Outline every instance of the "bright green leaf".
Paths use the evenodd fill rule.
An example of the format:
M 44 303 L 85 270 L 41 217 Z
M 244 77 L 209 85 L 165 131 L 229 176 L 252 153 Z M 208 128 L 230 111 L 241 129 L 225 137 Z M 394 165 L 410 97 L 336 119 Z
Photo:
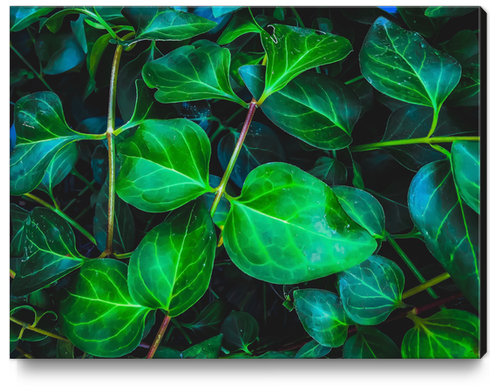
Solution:
M 89 42 L 87 50 L 86 63 L 87 69 L 89 76 L 89 80 L 86 86 L 84 96 L 86 99 L 96 88 L 96 82 L 95 78 L 99 64 L 105 51 L 109 44 L 110 39 L 113 37 L 108 33 L 101 36 L 93 43 Z
M 230 69 L 230 75 L 240 86 L 244 86 L 245 84 L 242 79 L 240 69 L 245 66 L 252 66 L 259 65 L 263 61 L 265 53 L 261 52 L 240 52 L 233 56 L 231 60 Z M 264 67 L 264 76 L 265 74 L 265 65 Z M 258 96 L 260 97 L 261 90 Z
M 373 327 L 369 327 L 359 326 L 356 334 L 347 340 L 343 348 L 343 358 L 351 359 L 401 358 L 400 350 L 390 338 Z
M 238 71 L 245 85 L 255 99 L 258 100 L 262 94 L 264 90 L 265 84 L 265 80 L 266 66 L 262 65 L 246 65 L 239 68 Z
M 221 331 L 223 335 L 223 347 L 229 350 L 241 350 L 251 355 L 251 353 L 248 347 L 258 338 L 259 328 L 257 321 L 250 314 L 243 312 L 232 311 L 222 324 Z
M 454 178 L 460 195 L 466 203 L 475 211 L 480 214 L 480 142 L 462 141 L 454 141 L 452 147 L 451 156 Z
M 241 36 L 247 33 L 259 33 L 263 30 L 259 24 L 255 21 L 248 7 L 235 13 L 225 29 L 217 41 L 218 45 L 225 45 L 230 43 L 240 36 Z
M 321 358 L 327 355 L 331 351 L 331 347 L 327 347 L 320 344 L 314 340 L 312 340 L 304 345 L 300 350 L 296 353 L 295 358 L 302 358 L 300 359 L 309 358 Z

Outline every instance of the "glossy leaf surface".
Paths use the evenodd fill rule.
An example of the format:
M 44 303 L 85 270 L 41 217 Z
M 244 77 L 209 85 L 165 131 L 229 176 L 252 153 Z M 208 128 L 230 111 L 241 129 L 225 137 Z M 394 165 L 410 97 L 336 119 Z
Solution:
M 251 354 L 250 350 L 247 348 L 257 339 L 259 332 L 259 327 L 257 321 L 250 314 L 243 312 L 232 311 L 222 324 L 221 331 L 223 335 L 223 346 L 229 350 L 241 350 Z
M 164 121 L 156 120 L 144 121 L 133 136 L 128 138 L 118 146 L 118 153 L 121 157 L 122 163 L 120 171 L 116 181 L 116 191 L 120 198 L 139 209 L 149 212 L 165 212 L 176 208 L 211 190 L 208 180 L 209 161 L 211 152 L 209 140 L 205 133 L 197 124 L 185 119 L 177 119 Z
M 231 13 L 241 8 L 241 6 L 213 6 L 212 9 L 212 13 L 215 18 L 218 18 L 229 13 Z
M 139 305 L 131 298 L 128 289 L 126 264 L 113 259 L 99 259 L 89 261 L 83 266 L 74 285 L 68 291 L 68 296 L 61 302 L 60 311 L 60 317 L 63 331 L 71 342 L 83 351 L 98 357 L 118 357 L 128 354 L 138 346 L 142 338 L 145 325 L 145 317 L 151 309 Z
M 195 201 L 175 211 L 161 224 L 152 229 L 143 239 L 131 256 L 128 275 L 129 291 L 133 299 L 140 304 L 152 308 L 160 308 L 168 312 L 168 316 L 178 316 L 197 302 L 208 288 L 214 261 L 216 245 L 216 236 L 213 223 L 208 211 L 201 201 Z
M 25 223 L 26 219 L 30 216 L 30 212 L 13 203 L 10 203 L 10 216 L 12 227 L 10 247 L 10 257 L 21 257 L 24 255 L 24 251 L 26 239 L 25 228 Z
M 314 340 L 322 345 L 329 347 L 341 347 L 347 338 L 348 324 L 348 318 L 342 306 L 340 298 L 332 292 L 319 289 L 294 290 L 294 302 L 296 311 L 301 322 L 306 331 Z
M 215 213 L 213 217 L 213 222 L 219 227 L 224 226 L 227 217 L 230 210 L 230 203 L 227 198 L 223 195 L 216 209 Z M 215 197 L 215 193 L 207 193 L 198 198 L 203 201 L 208 211 L 211 209 Z M 210 186 L 213 188 L 217 188 L 221 182 L 221 178 L 217 176 L 211 175 L 209 177 Z M 234 191 L 228 183 L 225 190 L 228 195 L 234 196 L 236 195 Z
M 182 352 L 182 358 L 187 359 L 195 358 L 204 359 L 217 359 L 220 352 L 221 345 L 224 335 L 220 334 L 216 336 L 206 340 L 191 347 Z
M 265 78 L 266 66 L 262 65 L 246 65 L 239 68 L 238 71 L 243 81 L 247 88 L 255 99 L 259 100 L 264 90 L 265 84 Z
M 451 154 L 453 171 L 456 185 L 458 187 L 459 193 L 467 205 L 480 215 L 480 142 L 462 141 L 455 141 L 452 146 Z
M 315 163 L 313 169 L 309 170 L 308 173 L 321 180 L 330 186 L 335 185 L 340 185 L 346 183 L 347 179 L 347 170 L 343 163 L 335 159 L 330 158 L 326 157 L 320 157 Z
M 247 33 L 261 33 L 262 29 L 254 19 L 251 13 L 247 7 L 235 13 L 232 18 L 230 22 L 217 41 L 217 43 L 221 45 L 225 45 L 230 43 L 237 38 Z
M 296 353 L 295 358 L 302 358 L 300 359 L 309 358 L 320 358 L 325 356 L 331 351 L 330 347 L 324 346 L 313 340 L 304 345 L 300 350 Z
M 396 345 L 389 337 L 378 330 L 371 327 L 359 326 L 356 334 L 347 340 L 343 348 L 343 357 L 350 359 L 366 359 L 389 358 L 401 358 L 400 350 Z

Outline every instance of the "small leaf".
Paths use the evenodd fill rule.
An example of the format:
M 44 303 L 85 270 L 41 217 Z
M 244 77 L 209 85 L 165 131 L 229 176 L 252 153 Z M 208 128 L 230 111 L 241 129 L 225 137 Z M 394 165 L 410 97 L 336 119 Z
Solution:
M 462 141 L 455 141 L 452 146 L 451 153 L 452 166 L 456 185 L 463 200 L 476 212 L 480 214 L 480 142 Z
M 241 350 L 251 355 L 252 354 L 248 348 L 258 337 L 259 329 L 257 321 L 250 314 L 243 312 L 232 311 L 230 315 L 224 321 L 221 328 L 221 332 L 223 335 L 223 346 L 228 350 Z
M 197 317 L 193 323 L 186 325 L 186 327 L 190 328 L 195 331 L 203 334 L 208 336 L 215 333 L 219 332 L 222 323 L 229 312 L 229 306 L 227 302 L 221 298 L 214 301 L 205 307 Z
M 349 338 L 346 342 L 343 348 L 343 357 L 350 359 L 401 358 L 400 350 L 390 338 L 376 329 L 371 327 L 358 326 L 357 334 Z
M 315 163 L 314 168 L 307 172 L 325 183 L 330 186 L 335 185 L 339 185 L 343 184 L 347 182 L 347 170 L 343 163 L 335 159 L 327 157 L 320 157 Z
M 128 279 L 130 296 L 138 303 L 147 307 L 164 309 L 172 317 L 178 316 L 192 306 L 203 296 L 209 285 L 214 261 L 216 246 L 216 236 L 212 220 L 203 203 L 199 201 L 195 201 L 171 213 L 165 221 L 151 230 L 143 239 L 137 248 L 132 254 L 129 265 L 129 274 Z
M 129 294 L 127 280 L 127 266 L 122 262 L 111 259 L 97 259 L 88 261 L 82 268 L 75 283 L 68 291 L 68 296 L 61 302 L 60 311 L 60 317 L 62 328 L 68 339 L 83 351 L 98 357 L 118 357 L 128 354 L 138 346 L 142 338 L 145 325 L 145 317 L 151 310 L 134 302 Z
M 300 350 L 296 353 L 295 358 L 305 359 L 306 358 L 321 358 L 327 355 L 331 351 L 331 347 L 327 347 L 320 344 L 314 340 L 312 340 L 304 345 Z
M 10 32 L 17 32 L 22 30 L 26 28 L 32 24 L 40 20 L 44 16 L 48 14 L 56 8 L 52 7 L 37 7 L 15 6 L 10 6 Z
M 25 226 L 26 219 L 29 217 L 30 213 L 24 209 L 15 204 L 10 203 L 10 215 L 12 227 L 10 247 L 10 257 L 22 257 L 24 254 L 24 249 L 26 241 Z
M 460 81 L 448 99 L 448 105 L 455 106 L 480 106 L 480 85 L 481 81 L 480 76 L 480 56 L 476 54 L 462 63 L 462 76 Z
M 402 344 L 401 352 L 403 358 L 419 359 L 434 358 L 453 358 L 457 359 L 468 358 L 479 358 L 479 344 L 480 322 L 477 316 L 466 311 L 453 309 L 445 309 L 428 318 L 424 319 L 409 314 L 408 317 L 414 321 L 415 326 L 405 334 Z
M 42 310 L 37 307 L 34 307 L 28 304 L 19 303 L 11 299 L 10 304 L 10 316 L 11 316 L 20 321 L 49 332 L 53 331 L 56 326 L 57 316 L 55 312 Z M 10 324 L 10 343 L 20 340 L 18 339 L 29 342 L 37 342 L 45 340 L 48 336 L 28 329 L 25 329 L 20 325 L 11 321 Z
M 82 14 L 81 14 L 76 21 L 71 21 L 70 23 L 72 31 L 76 38 L 84 53 L 87 54 L 88 51 L 86 35 L 85 30 L 84 20 L 85 20 L 87 16 Z
M 240 36 L 241 36 L 247 33 L 261 33 L 262 29 L 254 19 L 248 7 L 235 13 L 225 29 L 217 41 L 218 45 L 225 45 L 230 43 Z
M 97 39 L 94 43 L 88 42 L 86 64 L 89 75 L 89 80 L 86 86 L 84 94 L 84 98 L 87 98 L 96 88 L 96 82 L 95 78 L 99 64 L 112 36 L 108 33 L 97 38 Z
M 189 348 L 182 352 L 182 358 L 187 359 L 195 358 L 204 359 L 217 359 L 220 351 L 221 345 L 223 338 L 223 333 L 216 336 L 206 340 Z
M 343 308 L 339 297 L 332 292 L 318 289 L 305 289 L 294 291 L 295 307 L 299 318 L 305 330 L 314 340 L 322 345 L 329 347 L 338 347 L 342 346 L 347 338 L 348 325 L 348 318 Z
M 141 210 L 149 212 L 165 212 L 179 207 L 203 194 L 212 190 L 209 184 L 209 163 L 211 150 L 209 140 L 205 133 L 197 124 L 185 119 L 175 119 L 173 120 L 150 120 L 143 122 L 133 136 L 128 138 L 118 145 L 118 152 L 122 160 L 121 168 L 116 181 L 116 191 L 120 198 Z
M 259 100 L 264 90 L 265 86 L 265 81 L 266 66 L 262 65 L 246 65 L 239 68 L 238 71 L 243 81 L 247 88 L 255 99 Z
M 402 300 L 405 278 L 402 270 L 392 261 L 383 257 L 373 255 L 359 265 L 342 272 L 338 276 L 338 283 L 340 296 L 346 313 L 355 323 L 363 325 L 376 325 L 385 321 L 394 309 L 404 306 Z
M 477 7 L 454 7 L 434 6 L 430 6 L 425 11 L 425 15 L 432 18 L 445 17 L 456 17 L 465 15 L 477 9 Z
M 61 74 L 73 69 L 82 63 L 85 59 L 85 53 L 76 38 L 74 34 L 59 34 L 56 39 L 52 38 L 50 33 L 46 33 L 45 35 L 41 35 L 36 42 L 36 52 L 38 52 L 39 47 L 48 47 L 47 52 L 42 55 L 47 55 L 48 59 L 43 69 L 43 74 L 54 75 Z M 51 37 L 51 42 L 44 42 L 44 40 L 49 40 Z M 42 56 L 39 53 L 40 59 Z
M 240 74 L 240 68 L 247 66 L 255 66 L 260 64 L 263 61 L 265 53 L 261 52 L 240 52 L 233 56 L 231 60 L 230 69 L 230 74 L 233 79 L 241 86 L 245 86 L 245 85 Z M 260 93 L 264 90 L 261 90 L 258 96 L 260 98 Z M 264 67 L 264 76 L 265 74 L 265 65 Z

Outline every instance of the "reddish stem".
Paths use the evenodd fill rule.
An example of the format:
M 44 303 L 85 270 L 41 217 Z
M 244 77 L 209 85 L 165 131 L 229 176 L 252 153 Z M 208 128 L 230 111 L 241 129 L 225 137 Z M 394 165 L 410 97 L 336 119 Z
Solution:
M 154 340 L 150 348 L 149 352 L 147 356 L 147 359 L 152 359 L 159 345 L 168 326 L 171 318 L 170 316 L 166 315 L 162 323 Z

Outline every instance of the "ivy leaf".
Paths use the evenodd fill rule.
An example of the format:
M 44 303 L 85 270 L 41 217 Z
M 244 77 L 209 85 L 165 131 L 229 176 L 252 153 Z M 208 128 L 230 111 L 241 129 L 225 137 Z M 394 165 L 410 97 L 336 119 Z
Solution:
M 216 236 L 213 223 L 209 213 L 201 201 L 195 201 L 171 213 L 165 221 L 151 230 L 143 239 L 131 256 L 128 275 L 129 291 L 133 299 L 140 304 L 152 308 L 160 308 L 168 312 L 169 316 L 175 317 L 181 314 L 197 302 L 208 288 L 212 271 L 216 247 Z
M 181 357 L 185 359 L 197 358 L 202 359 L 217 359 L 221 348 L 221 344 L 223 339 L 223 333 L 216 336 L 206 340 L 191 347 L 182 352 Z
M 281 163 L 270 163 L 258 167 L 250 173 L 245 182 L 240 196 L 231 202 L 231 210 L 224 228 L 224 245 L 231 259 L 243 272 L 257 279 L 276 284 L 295 284 L 315 279 L 345 270 L 367 259 L 376 248 L 376 241 L 362 228 L 350 219 L 341 207 L 331 189 L 322 182 L 294 166 Z
M 122 262 L 112 259 L 95 259 L 87 262 L 81 269 L 77 279 L 68 291 L 68 295 L 60 304 L 60 319 L 63 331 L 69 340 L 83 351 L 98 357 L 118 357 L 128 354 L 140 344 L 145 326 L 145 317 L 152 309 L 141 306 L 134 302 L 129 293 L 127 281 L 127 266 Z
M 339 293 L 346 313 L 355 323 L 363 325 L 376 325 L 381 323 L 386 320 L 392 311 L 397 308 L 404 307 L 402 300 L 405 279 L 403 272 L 395 263 L 390 260 L 380 256 L 373 255 L 359 265 L 339 273 L 338 278 Z
M 149 87 L 158 89 L 155 95 L 156 100 L 162 103 L 172 103 L 193 101 L 216 98 L 231 101 L 247 108 L 247 104 L 238 97 L 231 88 L 229 75 L 231 58 L 229 50 L 207 40 L 199 40 L 191 45 L 183 46 L 158 59 L 144 65 L 142 72 L 144 80 Z
M 24 249 L 26 241 L 25 228 L 25 223 L 27 218 L 29 217 L 30 213 L 16 204 L 10 203 L 10 215 L 12 227 L 10 247 L 10 257 L 22 257 L 24 254 Z
M 209 184 L 209 164 L 211 149 L 209 140 L 205 133 L 197 124 L 185 119 L 175 119 L 173 120 L 150 120 L 144 121 L 134 135 L 128 138 L 118 145 L 118 152 L 122 160 L 121 168 L 116 181 L 116 191 L 120 198 L 141 210 L 149 212 L 166 212 L 179 207 L 203 194 L 212 190 Z
M 185 12 L 168 7 L 124 7 L 122 13 L 135 29 L 135 38 L 126 42 L 126 44 L 132 44 L 139 41 L 144 40 L 180 41 L 188 39 L 207 32 L 215 27 L 217 23 L 191 13 Z
M 261 107 L 265 115 L 274 123 L 288 133 L 313 146 L 326 150 L 333 150 L 345 148 L 352 142 L 351 132 L 360 115 L 361 107 L 357 95 L 347 86 L 334 78 L 315 73 L 305 73 L 300 75 L 286 86 L 266 99 Z
M 371 27 L 366 37 L 360 53 L 360 66 L 363 76 L 379 91 L 391 97 L 410 103 L 431 107 L 438 112 L 443 103 L 458 83 L 461 75 L 461 67 L 455 59 L 445 53 L 432 48 L 418 33 L 407 31 L 381 16 Z
M 27 304 L 19 303 L 12 300 L 10 302 L 10 316 L 11 316 L 18 320 L 29 324 L 33 326 L 49 332 L 53 331 L 56 325 L 56 321 L 58 317 L 55 312 L 49 310 L 45 311 Z M 31 342 L 37 342 L 47 339 L 46 335 L 27 329 L 25 329 L 20 325 L 11 321 L 10 324 L 10 343 L 20 340 Z
M 296 353 L 295 358 L 305 359 L 306 358 L 321 358 L 327 355 L 331 351 L 331 347 L 327 347 L 320 344 L 314 340 L 312 340 L 304 345 L 300 350 Z
M 195 321 L 189 324 L 182 324 L 186 327 L 204 335 L 208 336 L 215 333 L 219 332 L 222 323 L 225 318 L 229 312 L 229 305 L 226 301 L 220 298 L 212 302 L 204 308 L 195 320 Z
M 114 209 L 114 221 L 113 246 L 114 252 L 119 253 L 132 252 L 135 238 L 135 223 L 129 206 L 116 195 Z M 93 231 L 99 251 L 102 252 L 105 250 L 106 246 L 108 223 L 108 194 L 109 189 L 108 180 L 106 179 L 97 196 L 95 207 L 95 214 L 93 220 Z
M 254 317 L 245 312 L 232 311 L 223 323 L 220 331 L 223 335 L 223 347 L 230 351 L 241 350 L 248 354 L 252 355 L 248 347 L 258 338 L 259 328 L 258 324 Z
M 329 186 L 334 185 L 339 185 L 343 184 L 347 182 L 347 170 L 343 163 L 335 159 L 327 157 L 320 157 L 315 163 L 314 167 L 307 172 L 310 174 L 324 182 Z
M 268 58 L 266 69 L 265 90 L 258 103 L 260 104 L 269 96 L 285 87 L 290 81 L 303 72 L 314 67 L 329 64 L 342 60 L 352 51 L 352 47 L 350 43 L 346 38 L 309 29 L 277 24 L 270 25 L 273 30 L 271 35 L 264 30 L 261 33 L 261 41 Z
M 343 357 L 350 359 L 367 359 L 390 358 L 401 358 L 400 350 L 396 345 L 389 337 L 378 330 L 372 327 L 359 326 L 356 334 L 347 340 L 343 348 Z
M 247 33 L 261 33 L 263 25 L 261 27 L 254 19 L 250 9 L 247 7 L 235 13 L 226 28 L 221 35 L 217 41 L 218 45 L 225 45 L 230 43 L 240 36 L 241 36 Z
M 408 192 L 408 205 L 411 216 L 415 225 L 423 235 L 426 246 L 455 282 L 458 287 L 474 307 L 478 308 L 480 291 L 478 226 L 479 222 L 478 215 L 463 201 L 459 192 L 455 186 L 451 170 L 450 162 L 446 160 L 431 163 L 421 168 L 413 179 Z
M 476 213 L 480 214 L 480 152 L 479 150 L 480 146 L 479 142 L 463 141 L 455 141 L 452 146 L 451 153 L 451 158 L 455 182 L 460 195 L 468 206 L 469 205 Z
M 227 217 L 230 210 L 230 203 L 224 194 L 220 200 L 220 201 L 213 217 L 213 222 L 219 227 L 224 226 Z M 202 200 L 209 212 L 215 199 L 215 192 L 211 192 L 203 195 L 198 199 Z M 209 179 L 211 188 L 217 188 L 221 182 L 221 178 L 210 174 Z M 232 196 L 236 195 L 230 184 L 226 185 L 225 190 L 227 194 Z
M 425 15 L 432 18 L 445 17 L 456 17 L 465 15 L 477 9 L 476 7 L 454 7 L 434 6 L 430 6 L 425 11 Z
M 294 291 L 294 303 L 299 318 L 305 330 L 314 340 L 322 345 L 329 347 L 338 347 L 342 346 L 347 338 L 348 326 L 348 318 L 343 308 L 339 297 L 332 292 L 319 289 L 304 289 Z
M 68 222 L 48 208 L 35 207 L 25 222 L 26 245 L 25 253 L 26 259 L 22 262 L 21 269 L 16 275 L 12 283 L 11 292 L 13 296 L 23 296 L 40 289 L 54 282 L 81 266 L 85 259 L 75 248 L 75 237 Z
M 260 165 L 270 162 L 286 162 L 286 154 L 279 138 L 272 129 L 261 123 L 253 121 L 250 125 L 247 136 L 246 136 L 230 177 L 235 184 L 241 188 L 247 175 L 254 169 Z M 225 171 L 240 135 L 238 131 L 234 131 L 225 135 L 220 141 L 218 147 L 218 158 L 223 169 Z
M 15 6 L 10 6 L 10 32 L 17 32 L 22 30 L 26 28 L 32 24 L 40 20 L 44 16 L 48 14 L 56 8 L 52 7 L 37 7 Z
M 453 309 L 445 309 L 428 318 L 422 319 L 409 313 L 407 316 L 414 321 L 415 326 L 406 333 L 403 339 L 401 350 L 403 358 L 419 359 L 434 358 L 453 358 L 457 359 L 468 358 L 479 358 L 479 340 L 480 322 L 477 316 L 466 311 Z
M 59 150 L 69 143 L 81 138 L 82 135 L 70 129 L 65 120 L 60 100 L 57 95 L 51 92 L 37 92 L 26 96 L 18 100 L 15 106 L 14 116 L 17 139 L 17 144 L 10 158 L 10 194 L 15 195 L 21 195 L 35 189 L 41 181 L 51 161 Z

